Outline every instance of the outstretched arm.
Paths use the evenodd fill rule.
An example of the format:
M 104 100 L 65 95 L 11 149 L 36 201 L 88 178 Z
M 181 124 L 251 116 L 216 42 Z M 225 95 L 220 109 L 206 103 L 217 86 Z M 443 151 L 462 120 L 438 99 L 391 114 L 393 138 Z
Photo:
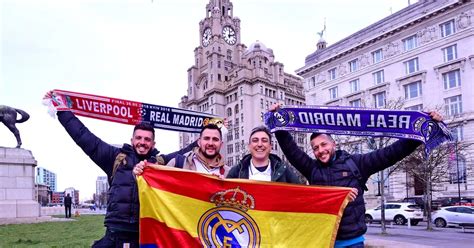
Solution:
M 275 132 L 275 136 L 284 154 L 287 158 L 290 163 L 304 176 L 309 180 L 311 180 L 311 176 L 314 162 L 312 158 L 306 153 L 299 148 L 290 133 L 286 131 L 281 130 Z M 274 112 L 279 110 L 283 104 L 275 103 L 269 109 L 270 112 Z
M 280 130 L 275 132 L 275 135 L 282 150 L 284 154 L 287 158 L 290 163 L 302 174 L 309 180 L 311 179 L 311 175 L 312 173 L 314 160 L 306 153 L 299 148 L 293 138 L 289 132 Z
M 58 119 L 65 129 L 70 136 L 79 147 L 108 175 L 112 174 L 114 159 L 115 161 L 116 154 L 118 154 L 119 148 L 114 147 L 103 141 L 91 132 L 71 111 L 60 111 L 57 113 Z
M 353 158 L 357 160 L 356 162 L 361 169 L 361 172 L 365 178 L 369 177 L 373 174 L 377 172 L 385 169 L 393 165 L 404 158 L 408 156 L 415 151 L 417 147 L 423 143 L 421 141 L 406 139 L 400 139 L 392 144 L 369 153 L 358 156 L 354 155 Z M 439 122 L 443 119 L 441 115 L 435 111 L 428 113 L 432 119 Z

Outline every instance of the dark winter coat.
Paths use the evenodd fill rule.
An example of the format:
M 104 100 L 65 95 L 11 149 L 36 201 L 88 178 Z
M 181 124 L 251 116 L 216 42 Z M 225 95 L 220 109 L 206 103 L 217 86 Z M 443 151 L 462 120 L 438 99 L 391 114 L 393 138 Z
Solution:
M 276 182 L 282 182 L 300 184 L 305 184 L 305 181 L 298 177 L 297 172 L 291 170 L 290 166 L 283 161 L 277 156 L 273 154 L 270 154 L 270 160 L 272 171 L 271 177 L 271 181 Z M 251 158 L 251 154 L 247 154 L 249 155 L 244 156 L 240 162 L 236 166 L 232 167 L 228 174 L 226 178 L 238 178 L 249 179 L 249 170 Z
M 345 151 L 340 150 L 336 151 L 336 158 L 328 164 L 323 165 L 320 161 L 312 158 L 298 147 L 293 138 L 287 131 L 277 131 L 275 134 L 279 144 L 283 152 L 291 164 L 301 172 L 309 181 L 313 185 L 339 186 L 357 188 L 359 193 L 355 200 L 347 205 L 341 220 L 337 236 L 337 240 L 343 240 L 355 238 L 366 233 L 367 229 L 365 222 L 365 206 L 363 196 L 365 184 L 370 176 L 375 173 L 393 165 L 414 151 L 422 142 L 405 139 L 401 139 L 388 146 L 366 154 L 350 154 Z M 361 175 L 359 178 L 354 174 L 350 164 L 351 158 Z
M 58 119 L 75 142 L 107 175 L 109 183 L 107 210 L 104 223 L 106 227 L 116 230 L 134 232 L 138 232 L 139 228 L 139 204 L 137 183 L 132 171 L 134 166 L 144 159 L 154 161 L 160 152 L 156 149 L 151 150 L 147 156 L 139 158 L 132 146 L 128 144 L 124 144 L 122 148 L 118 148 L 103 141 L 92 133 L 86 127 L 72 112 L 66 111 L 57 112 Z M 166 155 L 160 155 L 166 163 L 178 153 L 184 153 L 197 144 L 193 144 L 178 152 Z M 127 155 L 118 168 L 113 176 L 113 171 L 114 163 L 119 153 L 123 153 Z
M 72 204 L 72 197 L 70 196 L 65 196 L 64 199 L 64 204 L 65 206 L 69 206 L 69 208 Z

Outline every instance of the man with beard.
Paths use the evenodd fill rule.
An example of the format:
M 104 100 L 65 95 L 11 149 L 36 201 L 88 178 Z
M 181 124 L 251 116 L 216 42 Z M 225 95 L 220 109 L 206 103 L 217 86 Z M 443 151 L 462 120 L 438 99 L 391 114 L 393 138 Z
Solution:
M 104 222 L 106 228 L 106 232 L 103 238 L 95 242 L 92 247 L 138 247 L 139 243 L 139 212 L 138 189 L 132 170 L 137 163 L 147 160 L 153 162 L 165 164 L 178 154 L 183 154 L 196 146 L 195 142 L 184 149 L 174 153 L 166 155 L 159 155 L 159 151 L 155 147 L 155 135 L 153 126 L 143 123 L 135 126 L 131 140 L 131 144 L 125 144 L 120 148 L 111 145 L 103 141 L 92 133 L 71 111 L 59 111 L 57 115 L 60 122 L 74 141 L 107 175 L 110 187 L 108 193 L 107 211 Z M 45 98 L 51 97 L 51 93 L 48 93 Z
M 223 143 L 222 140 L 222 134 L 220 128 L 214 124 L 208 124 L 202 128 L 199 138 L 197 142 L 198 146 L 191 151 L 183 155 L 179 155 L 172 159 L 166 165 L 204 173 L 216 175 L 221 178 L 225 178 L 230 168 L 224 164 L 224 160 L 220 153 L 220 150 Z M 145 166 L 151 166 L 153 169 L 153 164 L 141 162 L 134 167 L 134 175 L 141 175 Z
M 315 160 L 311 157 L 303 150 L 299 148 L 291 135 L 288 131 L 280 130 L 274 133 L 282 150 L 290 163 L 306 177 L 311 185 L 337 186 L 350 187 L 357 189 L 351 193 L 354 200 L 349 203 L 344 211 L 336 238 L 335 247 L 364 248 L 364 235 L 367 231 L 367 227 L 365 221 L 365 205 L 363 196 L 364 192 L 365 184 L 370 176 L 391 166 L 411 154 L 418 146 L 422 144 L 419 140 L 401 139 L 389 145 L 365 154 L 350 154 L 346 151 L 337 149 L 336 143 L 330 134 L 320 133 L 313 133 L 310 137 L 310 142 Z M 436 112 L 430 112 L 430 116 L 436 121 L 441 121 L 442 117 Z M 279 104 L 275 104 L 268 110 L 272 112 L 277 111 L 282 106 Z

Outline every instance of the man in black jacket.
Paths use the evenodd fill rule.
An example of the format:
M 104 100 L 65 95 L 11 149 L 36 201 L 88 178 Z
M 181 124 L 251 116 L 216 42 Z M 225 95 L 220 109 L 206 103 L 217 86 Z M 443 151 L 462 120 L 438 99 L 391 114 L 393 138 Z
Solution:
M 375 173 L 388 168 L 412 153 L 421 143 L 420 141 L 405 139 L 401 139 L 390 145 L 366 154 L 350 154 L 342 150 L 336 150 L 336 144 L 333 138 L 329 134 L 313 133 L 310 137 L 310 141 L 313 152 L 316 159 L 313 159 L 298 147 L 293 138 L 287 131 L 276 131 L 275 135 L 283 152 L 291 164 L 303 174 L 308 179 L 310 184 L 315 185 L 338 186 L 357 188 L 359 192 L 355 200 L 348 204 L 343 214 L 336 239 L 335 247 L 364 247 L 364 235 L 367 229 L 365 222 L 365 206 L 363 197 L 365 184 L 370 176 Z M 435 121 L 441 121 L 442 117 L 436 112 L 431 112 L 430 115 Z M 276 111 L 281 105 L 275 104 L 270 109 L 270 111 Z
M 196 144 L 195 142 L 184 149 L 174 153 L 166 155 L 159 155 L 159 151 L 155 147 L 155 140 L 154 129 L 151 125 L 145 124 L 139 124 L 134 127 L 131 144 L 124 144 L 122 148 L 118 148 L 103 141 L 92 133 L 71 111 L 61 111 L 56 114 L 60 122 L 78 146 L 107 174 L 110 187 L 108 193 L 108 197 L 107 210 L 104 222 L 106 228 L 106 232 L 103 238 L 94 242 L 93 247 L 138 247 L 139 235 L 139 205 L 137 184 L 135 177 L 132 173 L 134 166 L 141 161 L 147 160 L 151 162 L 165 164 L 177 154 L 182 154 L 192 149 Z
M 64 197 L 65 214 L 66 218 L 71 218 L 71 212 L 72 202 L 72 198 L 69 193 Z
M 259 126 L 252 130 L 249 138 L 248 149 L 250 153 L 242 158 L 239 164 L 233 167 L 232 168 L 226 178 L 241 178 L 265 181 L 283 182 L 301 184 L 305 184 L 306 182 L 302 176 L 296 174 L 297 172 L 292 170 L 289 165 L 283 161 L 276 155 L 270 153 L 272 149 L 271 134 L 267 128 L 263 126 Z

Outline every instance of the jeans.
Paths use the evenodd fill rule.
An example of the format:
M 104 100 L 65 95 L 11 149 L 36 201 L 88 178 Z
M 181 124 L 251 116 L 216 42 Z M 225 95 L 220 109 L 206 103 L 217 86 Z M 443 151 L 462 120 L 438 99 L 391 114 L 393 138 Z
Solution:
M 66 218 L 71 218 L 71 205 L 65 205 L 65 212 Z
M 139 246 L 139 236 L 138 232 L 125 232 L 111 231 L 111 230 L 107 228 L 105 235 L 101 239 L 94 242 L 92 246 L 94 248 L 138 248 Z

